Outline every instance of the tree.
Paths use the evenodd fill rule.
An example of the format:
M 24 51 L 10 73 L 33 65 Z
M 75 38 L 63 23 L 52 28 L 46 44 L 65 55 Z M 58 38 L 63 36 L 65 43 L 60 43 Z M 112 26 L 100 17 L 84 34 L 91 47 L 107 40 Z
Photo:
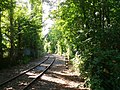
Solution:
M 10 2 L 7 0 L 1 0 L 0 5 L 0 63 L 2 59 L 3 61 L 3 43 L 2 42 L 3 38 L 2 33 L 2 25 L 1 27 L 2 21 L 2 15 L 3 11 L 9 8 L 9 5 L 6 5 Z
M 0 60 L 4 59 L 3 58 L 3 54 L 2 47 L 2 37 L 1 26 L 1 22 L 2 12 L 0 7 Z
M 14 65 L 20 63 L 26 63 L 32 58 L 36 58 L 42 54 L 43 52 L 43 43 L 41 35 L 42 27 L 42 8 L 41 1 L 37 0 L 35 0 L 31 2 L 27 1 L 23 1 L 23 2 L 19 0 L 2 0 L 0 3 L 0 60 L 2 60 L 0 64 L 1 64 L 0 67 L 5 66 Z M 31 10 L 29 7 L 30 7 L 31 4 L 33 6 Z M 26 51 L 27 49 L 27 53 Z
M 14 44 L 14 34 L 15 36 L 14 31 L 13 21 L 14 9 L 14 4 L 13 0 L 11 0 L 10 3 L 9 17 L 10 23 L 10 60 L 11 62 L 14 61 L 14 56 L 15 52 L 14 54 L 14 47 L 15 49 Z
M 71 58 L 75 57 L 76 51 L 77 51 L 80 57 L 79 58 L 79 65 L 80 73 L 86 77 L 90 86 L 91 90 L 107 90 L 111 89 L 112 90 L 116 90 L 120 88 L 120 85 L 118 84 L 120 80 L 115 78 L 118 78 L 120 73 L 118 69 L 120 66 L 118 65 L 120 62 L 118 58 L 120 57 L 118 53 L 120 53 L 119 42 L 119 38 L 120 38 L 118 34 L 120 34 L 119 30 L 120 24 L 119 25 L 120 18 L 119 14 L 120 8 L 120 2 L 115 0 L 68 0 L 59 4 L 58 9 L 59 10 L 57 10 L 53 12 L 53 17 L 51 18 L 55 18 L 55 23 L 56 27 L 54 27 L 54 30 L 58 30 L 62 32 L 62 36 L 64 36 L 58 41 L 63 43 L 61 46 L 64 44 L 66 46 L 64 47 L 67 51 L 67 44 L 71 46 L 71 50 L 72 52 L 70 56 L 72 56 Z M 67 42 L 62 42 L 64 40 L 67 40 Z M 59 21 L 63 21 L 60 24 Z M 57 34 L 55 33 L 57 32 L 53 32 L 56 34 L 51 34 L 53 35 Z M 115 72 L 116 73 L 118 74 L 116 76 Z M 51 41 L 52 43 L 52 38 Z M 114 73 L 112 72 L 115 71 Z

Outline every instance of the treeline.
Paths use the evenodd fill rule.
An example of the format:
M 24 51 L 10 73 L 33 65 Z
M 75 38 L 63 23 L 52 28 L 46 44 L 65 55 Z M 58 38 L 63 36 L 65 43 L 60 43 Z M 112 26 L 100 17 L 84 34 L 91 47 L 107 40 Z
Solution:
M 42 54 L 43 50 L 43 44 L 41 36 L 42 26 L 42 6 L 41 1 L 37 0 L 30 0 L 26 1 L 16 0 L 1 0 L 0 3 L 0 68 L 5 67 L 12 65 L 14 65 L 20 63 L 24 63 L 28 62 L 31 58 L 35 58 Z
M 80 70 L 80 75 L 84 77 L 86 81 L 86 82 L 85 86 L 89 87 L 93 90 L 119 90 L 120 88 L 120 36 L 120 1 L 118 0 L 66 0 L 59 5 L 57 10 L 54 10 L 50 16 L 55 22 L 55 24 L 51 29 L 51 30 L 46 39 L 47 45 L 46 43 L 46 47 L 50 46 L 46 50 L 50 52 L 55 52 L 61 54 L 65 53 L 72 62 L 76 68 Z

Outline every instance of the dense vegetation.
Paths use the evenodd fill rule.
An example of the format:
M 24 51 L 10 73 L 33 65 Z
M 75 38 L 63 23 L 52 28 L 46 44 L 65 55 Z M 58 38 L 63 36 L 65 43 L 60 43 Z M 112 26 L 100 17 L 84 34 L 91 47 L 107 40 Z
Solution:
M 42 6 L 41 1 L 37 0 L 29 0 L 25 2 L 26 1 L 16 0 L 0 0 L 0 68 L 9 66 L 10 65 L 14 65 L 20 63 L 24 63 L 28 62 L 31 58 L 35 58 L 42 54 L 43 50 L 43 44 L 41 36 L 42 26 Z
M 50 32 L 47 36 L 46 41 L 46 51 L 53 53 L 66 54 L 69 59 L 70 57 L 70 59 L 76 67 L 77 68 L 79 68 L 80 74 L 81 75 L 86 79 L 86 86 L 90 87 L 93 90 L 120 90 L 120 38 L 120 1 L 118 0 L 67 0 L 64 2 L 60 3 L 57 9 L 57 10 L 52 11 L 52 15 L 49 16 L 55 21 L 55 23 L 53 27 L 52 27 Z
M 68 57 L 73 64 L 74 68 L 79 69 L 80 74 L 86 81 L 85 87 L 89 87 L 93 90 L 120 90 L 120 33 L 120 0 L 66 0 L 63 2 L 58 1 L 59 5 L 56 10 L 52 10 L 50 17 L 55 22 L 48 35 L 45 36 L 44 43 L 41 35 L 42 27 L 42 5 L 41 0 L 29 0 L 29 6 L 27 2 L 21 2 L 21 0 L 0 0 L 0 68 L 17 64 L 22 63 L 28 62 L 31 58 L 35 58 L 39 56 L 43 53 L 43 44 L 45 44 L 44 47 L 45 51 L 51 53 L 57 53 L 61 55 L 63 54 Z M 49 0 L 43 0 L 46 1 L 49 3 Z

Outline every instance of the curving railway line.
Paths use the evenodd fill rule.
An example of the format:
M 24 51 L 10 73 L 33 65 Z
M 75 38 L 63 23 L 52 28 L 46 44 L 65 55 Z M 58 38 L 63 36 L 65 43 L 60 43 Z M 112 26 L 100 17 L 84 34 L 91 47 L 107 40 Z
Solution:
M 46 59 L 42 61 L 38 64 L 35 66 L 28 69 L 17 75 L 13 77 L 8 80 L 7 80 L 2 83 L 0 83 L 0 90 L 26 90 L 30 89 L 31 86 L 34 85 L 34 84 L 41 76 L 45 74 L 46 71 L 50 69 L 50 68 L 53 64 L 55 60 L 55 57 L 47 57 Z M 41 69 L 38 73 L 37 68 L 41 68 L 42 70 Z M 14 85 L 12 84 L 10 83 L 14 83 Z M 8 89 L 6 88 L 9 87 Z M 48 65 L 45 65 L 46 64 Z

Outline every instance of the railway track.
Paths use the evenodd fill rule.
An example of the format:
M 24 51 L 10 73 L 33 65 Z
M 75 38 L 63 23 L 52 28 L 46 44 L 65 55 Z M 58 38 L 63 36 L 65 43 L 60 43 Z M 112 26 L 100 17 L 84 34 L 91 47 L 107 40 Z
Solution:
M 23 72 L 13 77 L 8 80 L 7 80 L 0 84 L 0 90 L 28 90 L 33 84 L 34 86 L 35 81 L 37 81 L 41 76 L 45 74 L 46 71 L 50 69 L 50 68 L 53 64 L 55 60 L 55 58 L 53 57 L 47 57 L 46 59 L 42 61 L 38 64 L 35 66 L 23 71 Z M 39 70 L 38 72 L 37 68 L 41 68 L 43 70 Z

